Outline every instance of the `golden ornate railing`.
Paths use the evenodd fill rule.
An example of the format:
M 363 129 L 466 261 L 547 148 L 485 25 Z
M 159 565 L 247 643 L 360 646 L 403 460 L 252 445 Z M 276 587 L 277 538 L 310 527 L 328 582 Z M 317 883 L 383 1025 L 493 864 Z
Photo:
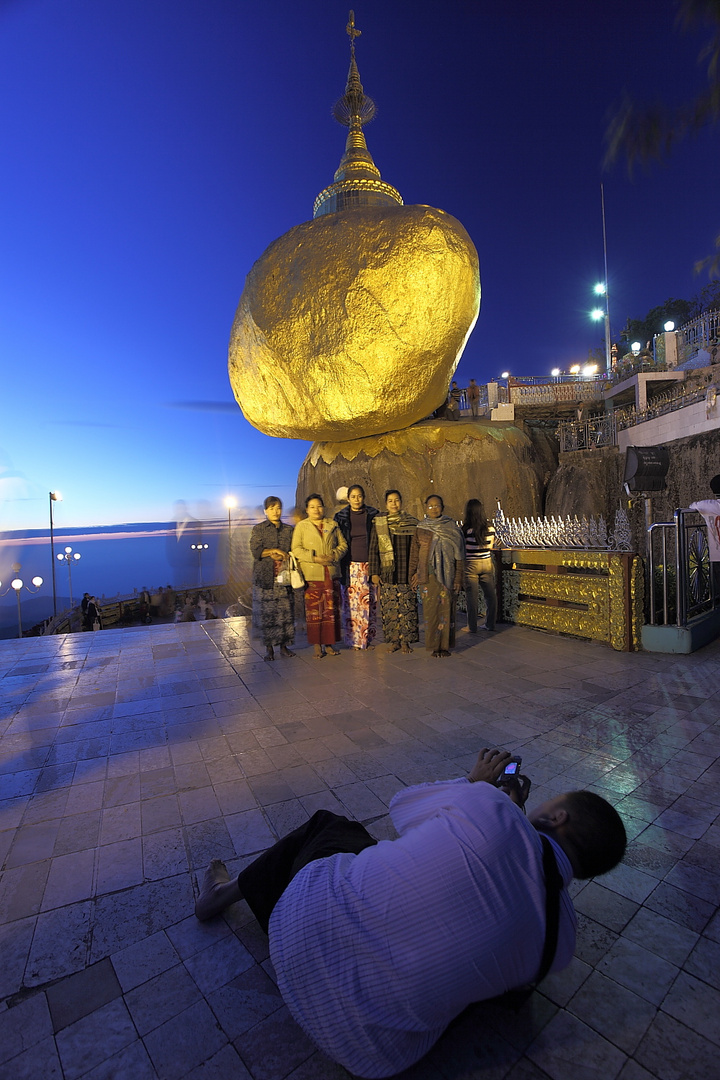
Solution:
M 607 643 L 617 650 L 630 651 L 639 649 L 643 621 L 644 571 L 642 559 L 635 553 L 611 551 L 504 549 L 501 554 L 502 616 L 505 621 Z

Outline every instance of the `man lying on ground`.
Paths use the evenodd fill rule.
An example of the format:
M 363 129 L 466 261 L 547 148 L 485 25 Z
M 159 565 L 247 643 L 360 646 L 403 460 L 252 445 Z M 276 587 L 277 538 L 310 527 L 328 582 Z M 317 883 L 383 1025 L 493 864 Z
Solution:
M 328 1056 L 362 1078 L 388 1077 L 412 1065 L 428 1051 L 452 1020 L 469 1005 L 527 985 L 548 971 L 566 967 L 574 952 L 576 919 L 567 888 L 573 877 L 584 879 L 609 871 L 623 858 L 627 838 L 620 816 L 602 797 L 588 791 L 572 791 L 544 803 L 525 817 L 523 806 L 530 784 L 496 787 L 510 756 L 506 751 L 482 749 L 469 777 L 401 789 L 389 806 L 399 839 L 377 843 L 360 823 L 323 811 L 273 846 L 231 881 L 221 860 L 212 860 L 194 911 L 200 920 L 209 919 L 244 897 L 269 938 L 270 952 L 281 994 L 296 1021 Z

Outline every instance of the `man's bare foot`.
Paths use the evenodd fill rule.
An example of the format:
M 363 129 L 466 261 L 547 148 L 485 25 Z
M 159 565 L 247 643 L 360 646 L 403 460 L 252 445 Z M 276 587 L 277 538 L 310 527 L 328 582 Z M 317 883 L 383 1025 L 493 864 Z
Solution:
M 195 904 L 195 915 L 201 921 L 206 921 L 216 916 L 232 904 L 242 899 L 242 895 L 236 878 L 231 880 L 223 861 L 219 859 L 212 859 L 205 873 L 200 894 Z

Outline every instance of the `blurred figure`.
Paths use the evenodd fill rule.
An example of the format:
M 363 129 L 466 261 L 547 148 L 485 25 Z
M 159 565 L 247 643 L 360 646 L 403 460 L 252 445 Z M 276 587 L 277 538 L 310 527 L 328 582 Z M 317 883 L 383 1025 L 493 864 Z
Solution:
M 479 406 L 480 390 L 476 383 L 475 379 L 470 379 L 469 385 L 466 392 L 467 399 L 469 403 L 472 417 L 476 419 L 479 415 Z
M 88 622 L 88 629 L 94 631 L 99 631 L 102 627 L 101 623 L 100 610 L 97 600 L 94 596 L 90 596 L 88 601 L 86 614 Z

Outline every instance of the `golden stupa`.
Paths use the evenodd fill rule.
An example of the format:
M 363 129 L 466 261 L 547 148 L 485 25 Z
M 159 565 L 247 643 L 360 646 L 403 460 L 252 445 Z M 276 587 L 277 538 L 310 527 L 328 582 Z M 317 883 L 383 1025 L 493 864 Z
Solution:
M 426 417 L 445 399 L 447 387 L 478 315 L 480 299 L 478 256 L 462 224 L 443 211 L 422 205 L 405 206 L 398 192 L 380 178 L 362 130 L 376 112 L 373 100 L 364 94 L 355 58 L 355 39 L 359 34 L 350 11 L 350 66 L 345 93 L 334 106 L 334 118 L 349 128 L 344 155 L 332 183 L 315 200 L 313 220 L 298 225 L 272 243 L 249 272 L 232 327 L 229 351 L 229 376 L 235 396 L 247 420 L 268 435 L 316 440 L 347 440 L 402 429 Z

